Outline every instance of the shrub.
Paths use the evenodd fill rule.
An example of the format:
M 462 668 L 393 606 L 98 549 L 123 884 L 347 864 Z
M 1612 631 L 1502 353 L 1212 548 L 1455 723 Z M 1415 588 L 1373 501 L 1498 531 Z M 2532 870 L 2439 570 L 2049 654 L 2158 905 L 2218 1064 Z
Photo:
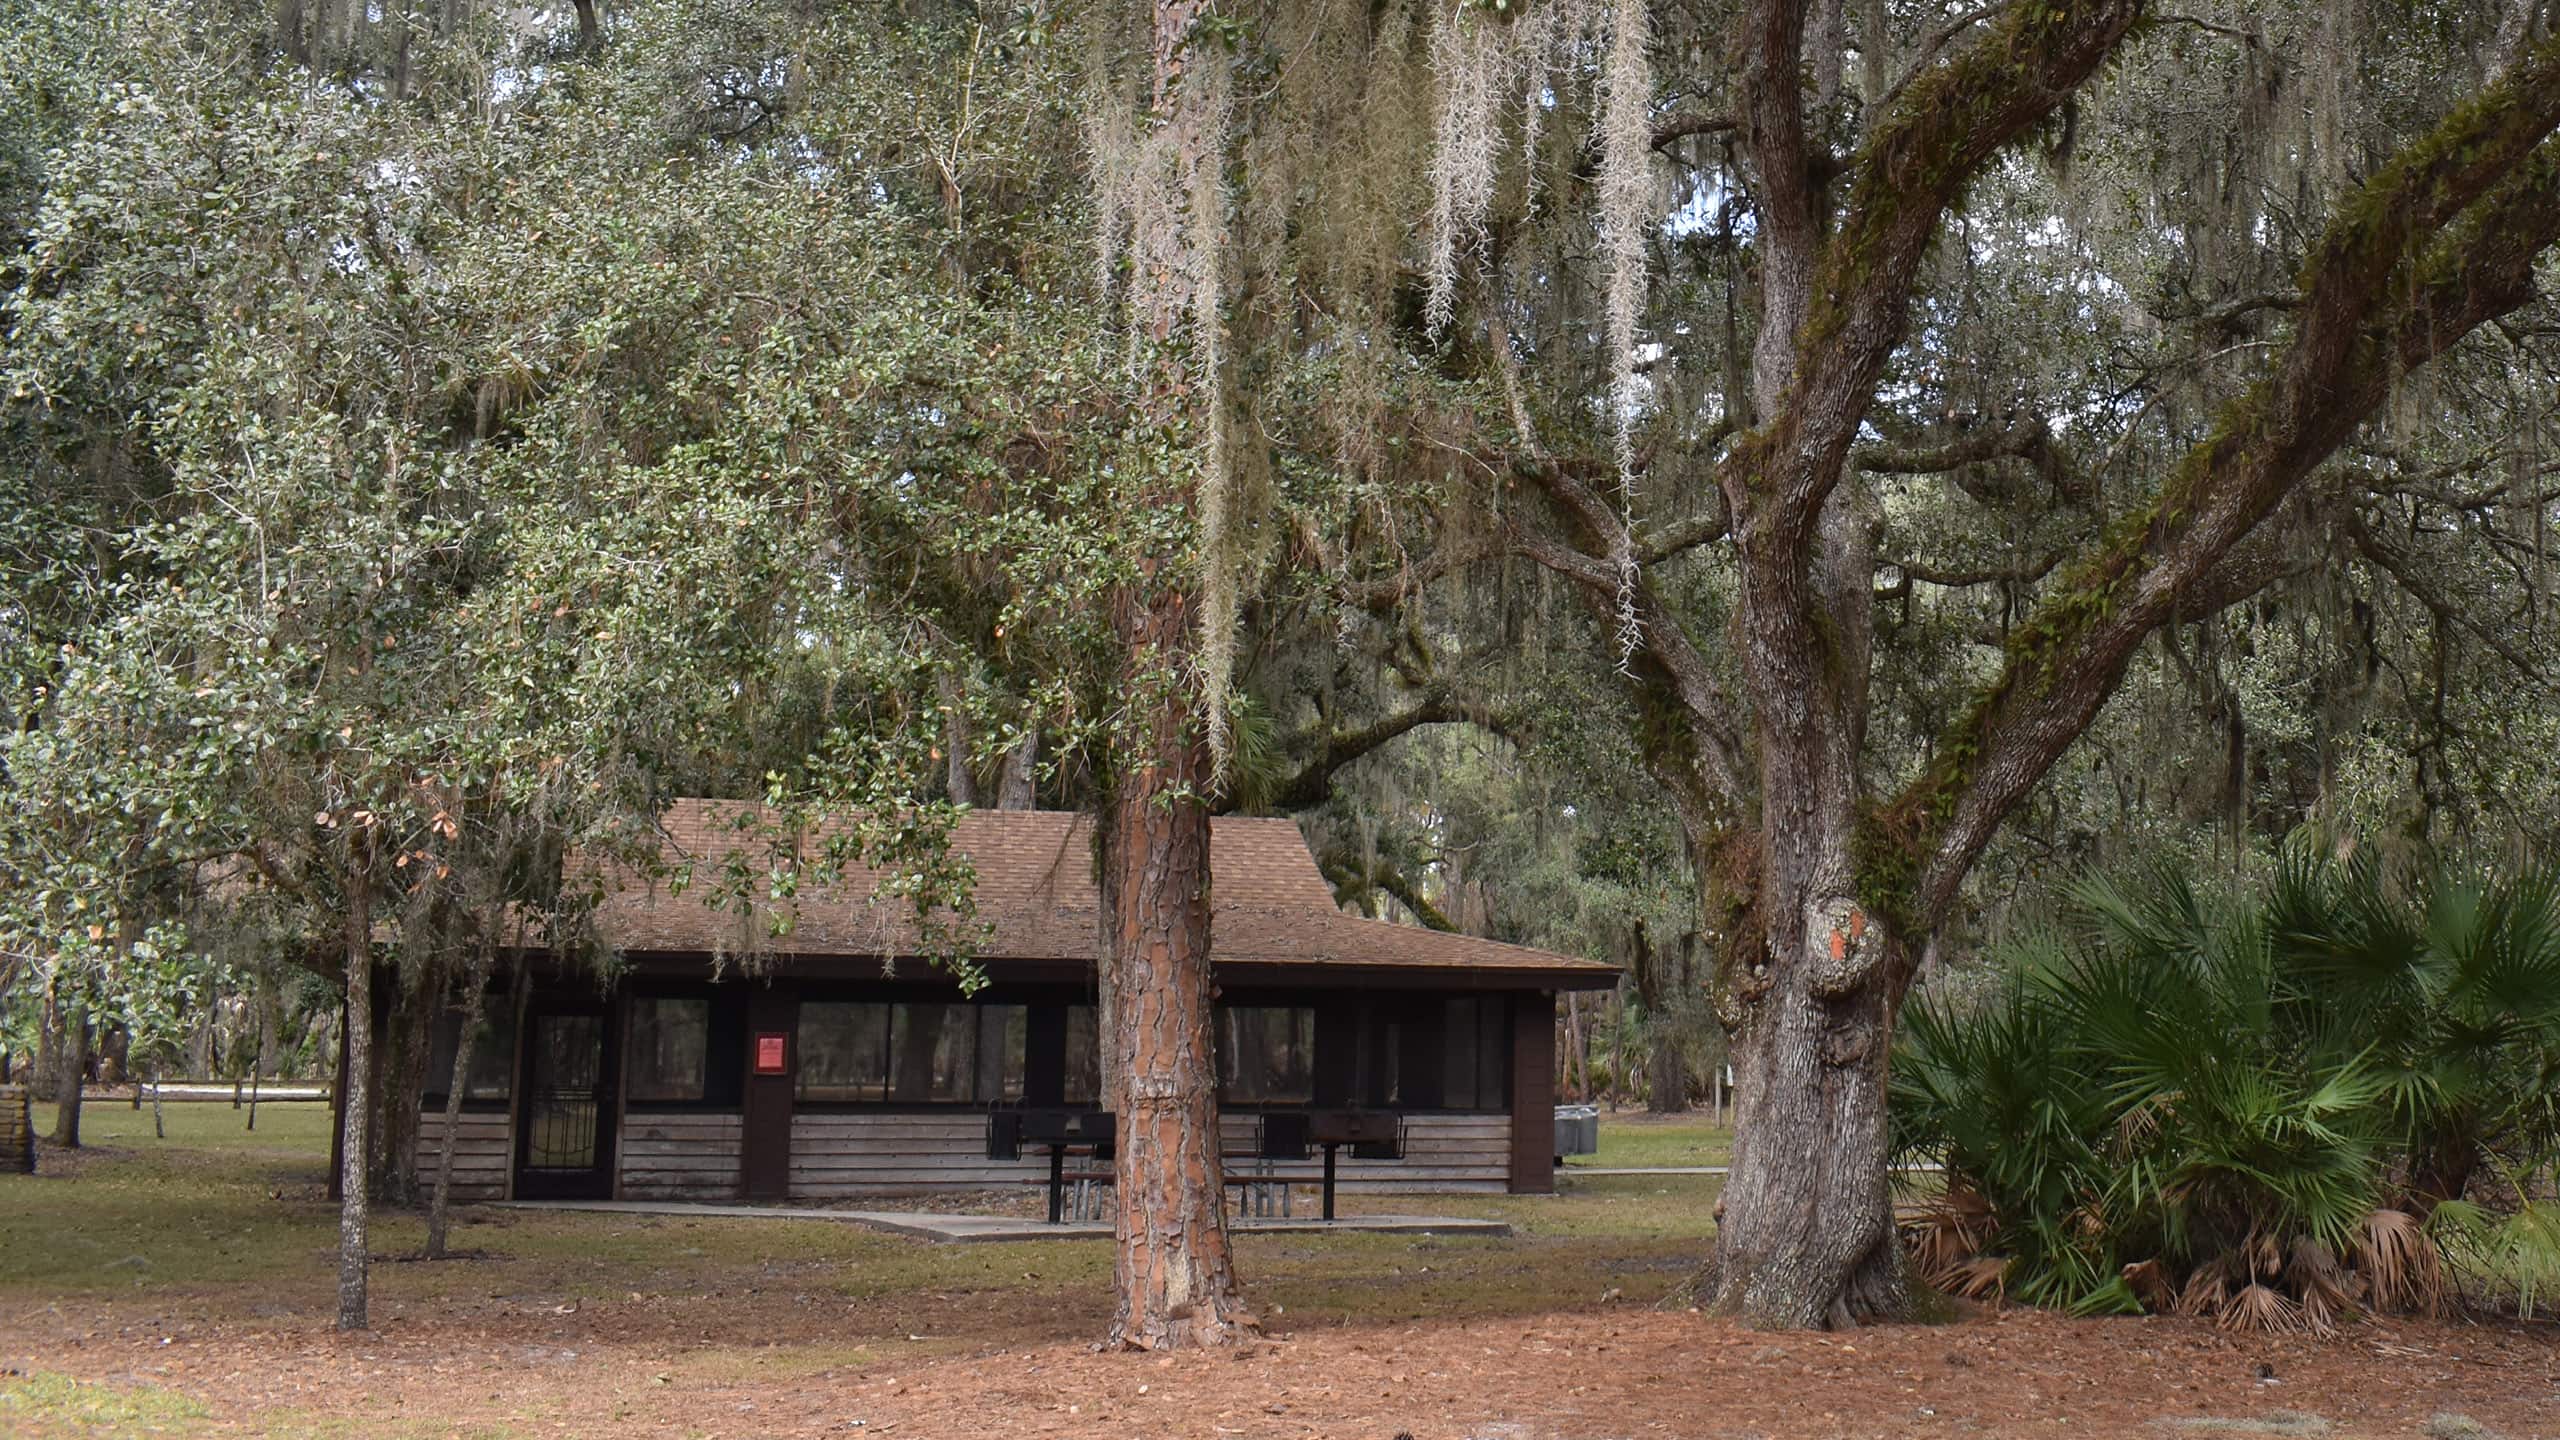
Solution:
M 2560 874 L 2543 867 L 2512 874 L 2438 861 L 2390 873 L 2366 852 L 2342 858 L 2297 838 L 2264 887 L 2210 891 L 2177 865 L 2077 883 L 2057 926 L 2002 953 L 2005 987 L 1991 1002 L 1962 1008 L 1924 999 L 1907 1010 L 1892 1079 L 1900 1158 L 1943 1162 L 1944 1188 L 1907 1227 L 1921 1271 L 1954 1293 L 2007 1296 L 2085 1313 L 2167 1309 L 2260 1329 L 2330 1329 L 2338 1317 L 2366 1309 L 2432 1312 L 2467 1295 L 2530 1307 L 2560 1279 L 2560 1214 L 2548 1192 L 2560 1146 Z

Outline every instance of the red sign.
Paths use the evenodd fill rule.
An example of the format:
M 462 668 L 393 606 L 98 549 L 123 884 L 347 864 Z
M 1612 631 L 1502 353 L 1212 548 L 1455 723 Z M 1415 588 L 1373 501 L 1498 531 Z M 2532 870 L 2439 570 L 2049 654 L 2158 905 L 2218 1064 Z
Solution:
M 755 1073 L 762 1075 L 780 1075 L 786 1073 L 786 1035 L 779 1033 L 763 1033 L 755 1036 Z

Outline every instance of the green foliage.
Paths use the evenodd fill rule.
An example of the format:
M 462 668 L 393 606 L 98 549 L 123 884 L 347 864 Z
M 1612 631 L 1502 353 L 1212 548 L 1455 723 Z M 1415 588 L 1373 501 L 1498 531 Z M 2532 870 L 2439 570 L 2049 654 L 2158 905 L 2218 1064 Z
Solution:
M 2061 927 L 2007 947 L 2008 984 L 1970 1008 L 1929 996 L 1909 1009 L 1893 1077 L 1897 1142 L 1906 1158 L 1943 1161 L 1948 1189 L 1919 1236 L 1923 1265 L 1944 1283 L 2079 1309 L 2180 1308 L 2240 1323 L 2328 1324 L 2339 1312 L 2431 1302 L 2389 1243 L 2424 1221 L 2425 1263 L 2530 1306 L 2560 1259 L 2541 1196 L 2560 1165 L 2560 876 L 2542 866 L 2510 874 L 2444 861 L 2389 874 L 2368 847 L 2341 859 L 2298 837 L 2263 888 L 2208 890 L 2187 867 L 2163 864 L 2126 881 L 2095 874 L 2073 888 Z
M 776 801 L 783 831 L 817 810 L 862 816 L 821 854 L 694 880 L 781 931 L 801 866 L 860 858 L 896 876 L 893 898 L 965 921 L 968 875 L 938 845 L 950 816 L 913 805 L 940 785 L 938 679 L 958 670 L 981 734 L 1088 722 L 1091 601 L 1131 553 L 1083 522 L 1146 438 L 1130 432 L 1095 325 L 1058 298 L 1074 213 L 1049 203 L 1074 155 L 1060 116 L 1064 69 L 1040 53 L 992 51 L 943 10 L 814 17 L 790 5 L 679 0 L 617 11 L 612 46 L 576 65 L 539 29 L 468 25 L 399 54 L 425 82 L 394 104 L 387 43 L 320 75 L 272 55 L 268 15 L 220 0 L 169 9 L 27 0 L 0 99 L 6 203 L 30 222 L 0 273 L 8 329 L 0 357 L 0 641 L 0 936 L 13 1015 L 47 992 L 110 1007 L 158 988 L 155 965 L 128 937 L 183 921 L 157 954 L 262 946 L 258 972 L 329 949 L 350 884 L 367 884 L 408 960 L 450 969 L 458 950 L 528 918 L 575 947 L 596 877 L 562 866 L 570 852 L 654 851 L 648 825 L 668 795 L 721 793 Z

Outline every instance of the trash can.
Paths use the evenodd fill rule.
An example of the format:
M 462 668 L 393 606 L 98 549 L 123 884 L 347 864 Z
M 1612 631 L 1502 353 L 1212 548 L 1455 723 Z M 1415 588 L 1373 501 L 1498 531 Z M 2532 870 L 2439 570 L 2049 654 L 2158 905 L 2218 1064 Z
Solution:
M 1556 1161 L 1560 1165 L 1567 1156 L 1595 1153 L 1597 1148 L 1599 1113 L 1596 1105 L 1558 1105 L 1554 1109 L 1554 1140 Z

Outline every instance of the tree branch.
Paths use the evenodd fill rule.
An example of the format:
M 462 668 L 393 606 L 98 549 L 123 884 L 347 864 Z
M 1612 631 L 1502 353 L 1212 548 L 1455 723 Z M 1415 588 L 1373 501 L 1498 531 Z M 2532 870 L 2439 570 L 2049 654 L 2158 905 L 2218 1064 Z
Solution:
M 1454 934 L 1458 927 L 1434 904 L 1427 899 L 1403 869 L 1383 857 L 1358 865 L 1340 851 L 1329 848 L 1319 859 L 1319 869 L 1341 900 L 1364 900 L 1368 895 L 1383 892 L 1404 905 L 1425 928 Z
M 1737 713 L 1730 696 L 1679 620 L 1643 576 L 1641 562 L 1626 601 L 1633 607 L 1643 638 L 1639 653 L 1659 669 L 1658 681 L 1685 714 L 1708 785 L 1727 797 L 1742 795 L 1742 750 L 1733 728 Z M 1513 550 L 1545 568 L 1576 581 L 1602 615 L 1615 616 L 1621 600 L 1618 566 L 1585 550 L 1540 533 L 1514 519 L 1508 526 Z M 1582 530 L 1591 547 L 1605 556 L 1623 544 L 1633 549 L 1616 512 L 1593 490 L 1557 465 L 1535 466 L 1530 473 L 1548 499 Z
M 2475 620 L 2439 593 L 2420 573 L 2413 561 L 2391 549 L 2372 531 L 2358 507 L 2346 507 L 2345 527 L 2355 550 L 2392 579 L 2406 592 L 2446 626 L 2464 630 L 2527 677 L 2538 677 L 2543 667 Z
M 1298 811 L 1316 807 L 1331 797 L 1336 772 L 1417 728 L 1445 724 L 1473 724 L 1506 739 L 1517 737 L 1514 718 L 1477 701 L 1436 694 L 1404 710 L 1381 717 L 1367 725 L 1344 732 L 1321 726 L 1284 743 L 1291 753 L 1315 752 L 1299 769 L 1272 789 L 1263 806 L 1276 811 Z M 1218 807 L 1222 814 L 1234 808 L 1230 801 Z
M 2188 614 L 2234 548 L 2374 412 L 2400 376 L 2440 354 L 2476 327 L 2531 300 L 2535 259 L 2560 238 L 2560 142 L 2545 140 L 2560 123 L 2560 38 L 2552 38 L 2476 99 L 2459 107 L 2344 202 L 2306 269 L 2300 322 L 2290 347 L 2264 380 L 2225 407 L 2212 438 L 2188 454 L 2150 509 L 2119 524 L 2013 636 L 2006 665 L 1931 767 L 1886 811 L 1884 830 L 1914 849 L 1920 872 L 1910 900 L 1917 924 L 1932 925 L 1998 824 L 2112 696 L 2134 651 L 2153 630 Z

